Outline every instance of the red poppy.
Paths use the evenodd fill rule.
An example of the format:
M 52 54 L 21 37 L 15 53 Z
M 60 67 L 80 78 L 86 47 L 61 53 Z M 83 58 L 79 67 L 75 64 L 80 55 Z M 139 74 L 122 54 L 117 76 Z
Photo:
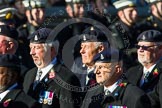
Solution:
M 10 101 L 11 101 L 11 99 L 7 99 L 3 104 L 4 107 L 7 107 L 8 106 Z

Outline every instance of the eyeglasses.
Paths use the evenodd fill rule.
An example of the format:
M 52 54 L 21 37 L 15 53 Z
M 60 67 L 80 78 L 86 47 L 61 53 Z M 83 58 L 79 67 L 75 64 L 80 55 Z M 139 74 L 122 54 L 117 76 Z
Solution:
M 96 69 L 110 69 L 114 67 L 116 65 L 114 64 L 110 64 L 112 65 L 103 66 L 101 65 L 95 66 Z
M 144 50 L 148 50 L 148 48 L 156 46 L 157 45 L 147 46 L 142 45 L 144 46 L 136 45 L 134 46 L 138 49 L 142 48 Z

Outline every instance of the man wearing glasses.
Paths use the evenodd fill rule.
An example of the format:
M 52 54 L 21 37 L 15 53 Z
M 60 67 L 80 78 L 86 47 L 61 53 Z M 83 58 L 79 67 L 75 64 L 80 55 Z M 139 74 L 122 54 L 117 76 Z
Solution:
M 147 30 L 140 34 L 137 39 L 138 43 L 137 46 L 136 44 L 137 50 L 138 60 L 141 65 L 134 67 L 130 68 L 126 73 L 126 75 L 129 81 L 134 84 L 136 85 L 146 92 L 146 93 L 151 94 L 153 89 L 154 89 L 157 84 L 159 80 L 159 77 L 162 71 L 162 66 L 161 68 L 162 63 L 161 59 L 162 49 L 162 33 L 156 30 Z

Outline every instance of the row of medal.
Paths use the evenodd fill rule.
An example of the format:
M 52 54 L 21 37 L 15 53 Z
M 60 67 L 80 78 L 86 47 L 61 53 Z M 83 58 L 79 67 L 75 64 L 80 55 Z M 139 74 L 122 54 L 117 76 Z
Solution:
M 41 92 L 39 96 L 39 103 L 48 104 L 48 105 L 52 105 L 52 103 L 54 92 L 46 91 L 41 91 Z

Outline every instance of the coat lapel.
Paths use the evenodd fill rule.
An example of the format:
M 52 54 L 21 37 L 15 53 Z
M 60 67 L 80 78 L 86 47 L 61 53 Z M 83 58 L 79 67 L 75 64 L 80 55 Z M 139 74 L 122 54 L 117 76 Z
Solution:
M 20 91 L 21 93 L 21 90 L 13 89 L 15 90 L 11 90 L 2 100 L 2 102 L 6 102 L 4 101 L 11 99 L 12 100 L 16 100 L 16 96 L 17 96 Z
M 134 83 L 137 84 L 139 86 L 140 86 L 141 76 L 142 78 L 143 72 L 143 67 L 141 65 L 138 69 L 137 67 L 136 74 L 133 76 L 136 76 L 135 79 L 136 82 Z

